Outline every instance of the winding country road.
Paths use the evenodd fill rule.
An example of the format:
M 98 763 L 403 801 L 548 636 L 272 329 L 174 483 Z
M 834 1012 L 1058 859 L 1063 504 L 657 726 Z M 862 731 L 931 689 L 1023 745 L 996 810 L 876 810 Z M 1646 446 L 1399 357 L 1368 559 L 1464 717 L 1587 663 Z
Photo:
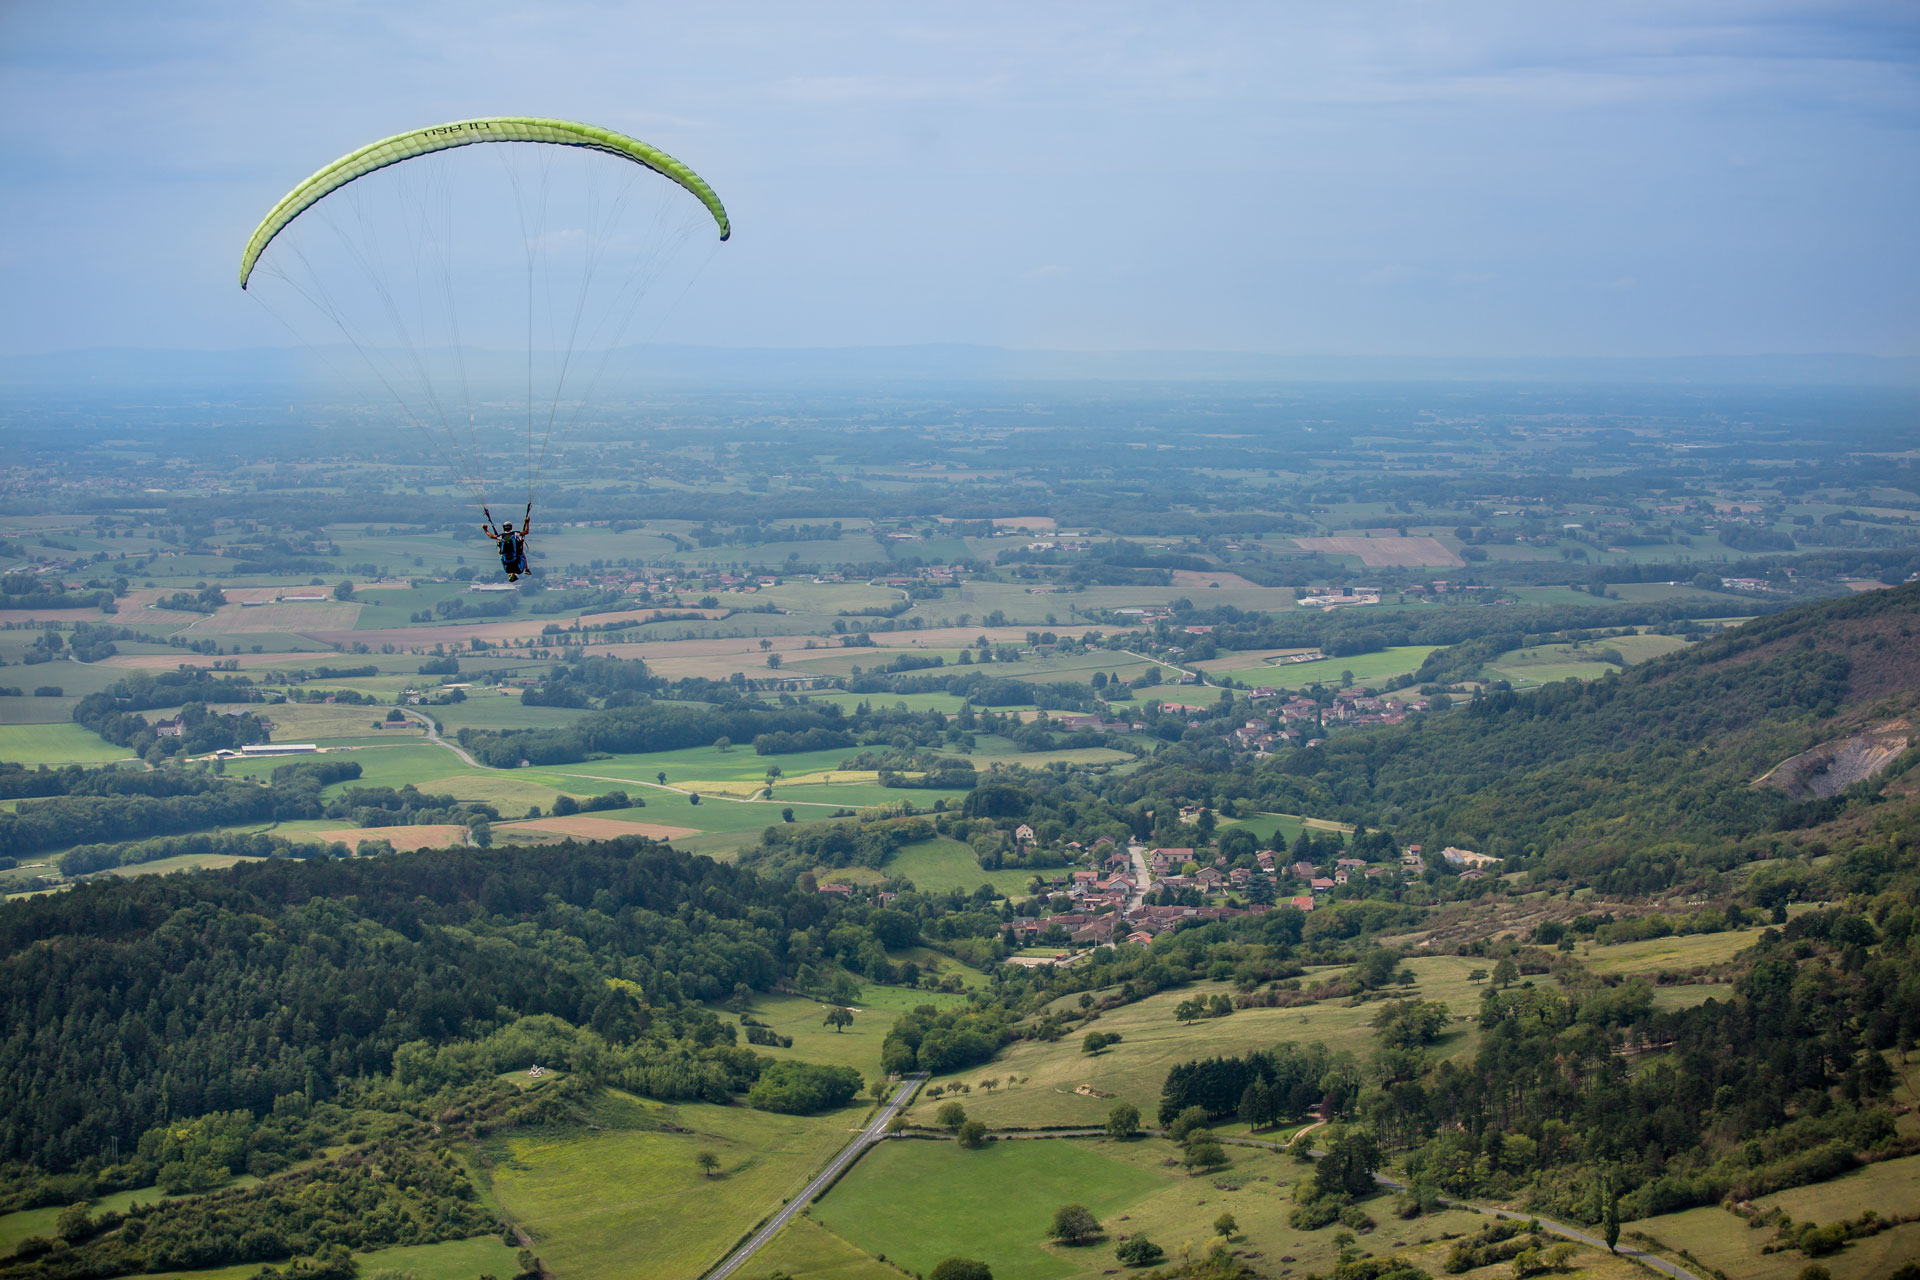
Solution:
M 886 1125 L 927 1078 L 924 1072 L 906 1076 L 889 1101 L 875 1116 L 800 1193 L 790 1199 L 751 1236 L 714 1268 L 705 1274 L 704 1280 L 725 1280 L 742 1266 L 795 1216 L 838 1179 L 844 1171 L 870 1147 L 886 1136 Z

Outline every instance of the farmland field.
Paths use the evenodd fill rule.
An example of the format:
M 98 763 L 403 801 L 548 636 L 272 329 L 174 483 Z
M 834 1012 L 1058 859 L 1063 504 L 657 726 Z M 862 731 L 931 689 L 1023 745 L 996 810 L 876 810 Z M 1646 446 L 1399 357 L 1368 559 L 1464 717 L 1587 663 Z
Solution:
M 1352 1006 L 1339 999 L 1289 1008 L 1254 1008 L 1184 1026 L 1172 1016 L 1183 1000 L 1232 990 L 1228 984 L 1203 982 L 1168 991 L 1106 1014 L 1086 1029 L 1122 1034 L 1122 1044 L 1093 1058 L 1081 1053 L 1078 1030 L 1058 1042 L 1020 1041 L 1001 1054 L 990 1070 L 957 1073 L 968 1081 L 981 1074 L 1017 1074 L 1022 1082 L 984 1098 L 977 1089 L 968 1102 L 969 1112 L 993 1126 L 1100 1124 L 1115 1099 L 1132 1102 L 1147 1116 L 1154 1112 L 1168 1068 L 1190 1058 L 1242 1053 L 1281 1042 L 1306 1043 L 1319 1040 L 1335 1050 L 1350 1050 L 1364 1058 L 1372 1046 L 1371 1020 L 1378 1006 Z M 1481 986 L 1466 977 L 1477 963 L 1466 957 L 1430 957 L 1407 961 L 1419 982 L 1404 993 L 1447 1003 L 1457 1017 L 1476 1009 Z M 1474 1039 L 1471 1027 L 1461 1026 L 1443 1036 L 1435 1051 L 1448 1057 L 1469 1051 Z M 1073 1092 L 1084 1083 L 1115 1098 L 1103 1099 Z M 922 1099 L 912 1112 L 923 1123 L 934 1109 Z
M 996 1280 L 1057 1280 L 1082 1269 L 1075 1255 L 1048 1247 L 1045 1237 L 1054 1207 L 1070 1201 L 1085 1204 L 1099 1216 L 1110 1217 L 1165 1184 L 1165 1175 L 1109 1157 L 1093 1144 L 1065 1141 L 1001 1142 L 970 1152 L 953 1143 L 893 1141 L 872 1150 L 813 1210 L 814 1219 L 870 1254 L 883 1255 L 923 1275 L 948 1256 L 972 1257 L 989 1263 Z M 995 1224 L 991 1234 L 980 1230 L 986 1221 Z M 1111 1251 L 1102 1249 L 1100 1257 L 1110 1263 Z
M 703 1271 L 772 1206 L 795 1193 L 862 1120 L 864 1104 L 827 1116 L 804 1118 L 709 1104 L 666 1106 L 614 1094 L 596 1117 L 599 1128 L 516 1134 L 490 1144 L 492 1189 L 506 1213 L 535 1236 L 541 1258 L 557 1275 L 585 1280 L 679 1280 Z M 712 1150 L 721 1161 L 716 1177 L 703 1176 L 693 1159 L 700 1150 Z
M 990 871 L 982 869 L 972 849 L 960 841 L 938 837 L 901 846 L 886 864 L 886 872 L 912 881 L 916 888 L 924 892 L 944 892 L 955 888 L 969 893 L 984 883 L 993 885 L 998 893 L 1019 897 L 1026 895 L 1026 887 L 1035 873 L 1029 870 L 1003 869 Z
M 1316 662 L 1275 666 L 1262 664 L 1215 672 L 1216 676 L 1229 677 L 1244 685 L 1289 690 L 1302 689 L 1311 684 L 1338 685 L 1344 672 L 1351 672 L 1356 686 L 1415 671 L 1433 650 L 1433 646 L 1400 646 L 1369 653 L 1327 658 Z M 1142 690 L 1136 695 L 1142 700 L 1154 696 L 1163 696 L 1178 701 L 1210 703 L 1218 697 L 1218 691 L 1189 687 L 1176 691 Z
M 1730 930 L 1722 933 L 1676 936 L 1603 946 L 1581 947 L 1580 957 L 1587 966 L 1601 973 L 1647 974 L 1669 969 L 1686 969 L 1699 965 L 1712 965 L 1728 960 L 1758 941 L 1758 930 Z
M 1684 1249 L 1708 1265 L 1744 1280 L 1796 1280 L 1808 1262 L 1797 1249 L 1764 1255 L 1761 1248 L 1772 1239 L 1774 1231 L 1749 1229 L 1747 1222 L 1714 1205 L 1624 1224 L 1627 1231 L 1643 1233 L 1671 1250 Z M 1761 1211 L 1778 1206 L 1797 1223 L 1829 1224 L 1872 1208 L 1884 1217 L 1920 1213 L 1920 1157 L 1910 1156 L 1871 1165 L 1828 1181 L 1784 1191 L 1755 1200 L 1754 1207 Z M 1836 1280 L 1872 1280 L 1890 1275 L 1901 1263 L 1920 1256 L 1920 1222 L 1912 1222 L 1851 1243 L 1820 1261 Z
M 128 750 L 109 743 L 77 724 L 17 724 L 0 724 L 0 760 L 34 764 L 99 763 L 129 758 Z M 8 702 L 13 699 L 0 699 L 0 710 Z

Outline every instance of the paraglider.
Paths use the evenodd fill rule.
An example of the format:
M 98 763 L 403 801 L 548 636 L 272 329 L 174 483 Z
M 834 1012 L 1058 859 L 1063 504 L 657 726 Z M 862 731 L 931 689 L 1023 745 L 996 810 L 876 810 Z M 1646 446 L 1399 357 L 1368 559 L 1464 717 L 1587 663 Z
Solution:
M 293 330 L 304 352 L 333 365 L 331 381 L 371 378 L 348 413 L 389 397 L 440 458 L 440 474 L 457 482 L 487 517 L 481 529 L 496 545 L 509 581 L 527 573 L 532 510 L 558 440 L 595 411 L 595 393 L 623 339 L 683 294 L 715 246 L 732 235 L 728 213 L 711 187 L 689 166 L 648 143 L 605 128 L 543 117 L 502 116 L 455 121 L 384 138 L 351 151 L 303 180 L 274 205 L 245 243 L 239 284 Z M 519 526 L 494 520 L 486 505 L 515 471 L 524 482 L 525 516 Z
M 531 527 L 531 504 L 529 504 L 521 527 L 517 531 L 510 520 L 501 523 L 496 527 L 491 512 L 482 507 L 488 521 L 481 526 L 482 532 L 497 544 L 503 571 L 511 583 L 517 581 L 520 575 L 529 572 L 527 560 L 526 539 Z

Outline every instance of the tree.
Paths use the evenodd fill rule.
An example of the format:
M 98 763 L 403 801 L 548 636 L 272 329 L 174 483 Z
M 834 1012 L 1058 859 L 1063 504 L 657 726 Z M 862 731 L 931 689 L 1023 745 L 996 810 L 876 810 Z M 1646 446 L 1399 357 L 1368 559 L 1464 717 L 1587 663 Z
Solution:
M 1082 1053 L 1090 1055 L 1096 1055 L 1108 1048 L 1109 1040 L 1105 1033 L 1096 1031 L 1086 1033 L 1082 1043 Z
M 1210 1118 L 1205 1108 L 1196 1105 L 1184 1108 L 1175 1115 L 1168 1128 L 1168 1137 L 1177 1142 L 1183 1142 L 1194 1130 L 1204 1128 Z
M 955 1257 L 946 1259 L 935 1265 L 930 1275 L 930 1280 L 992 1280 L 992 1276 L 988 1263 Z
M 990 1096 L 1000 1084 L 1000 1081 L 998 1077 L 988 1077 L 981 1080 L 980 1085 Z
M 968 1120 L 959 1126 L 956 1135 L 959 1143 L 963 1148 L 978 1149 L 986 1144 L 988 1133 L 987 1125 L 978 1120 Z
M 1114 1106 L 1110 1111 L 1106 1124 L 1106 1130 L 1109 1137 L 1115 1140 L 1128 1140 L 1133 1138 L 1139 1133 L 1141 1116 L 1138 1109 L 1134 1104 L 1122 1102 Z
M 1368 1130 L 1356 1128 L 1343 1132 L 1330 1143 L 1327 1153 L 1320 1161 L 1314 1175 L 1316 1195 L 1324 1196 L 1360 1197 L 1374 1191 L 1373 1171 L 1379 1167 L 1381 1157 L 1377 1142 Z
M 829 1008 L 824 1020 L 823 1025 L 834 1027 L 838 1035 L 846 1026 L 851 1025 L 854 1019 L 850 1010 L 837 1005 Z
M 782 664 L 782 655 L 778 653 L 769 653 L 766 658 L 766 665 L 771 669 L 778 669 Z
M 1619 1196 L 1610 1176 L 1606 1182 L 1603 1192 L 1604 1203 L 1603 1214 L 1604 1238 L 1610 1253 L 1615 1252 L 1620 1230 Z
M 966 1121 L 967 1117 L 963 1105 L 953 1100 L 943 1104 L 935 1113 L 935 1123 L 951 1131 L 957 1131 Z
M 1201 999 L 1193 998 L 1181 1002 L 1175 1007 L 1174 1015 L 1177 1020 L 1184 1024 L 1189 1024 L 1198 1019 L 1206 1016 L 1206 1005 Z
M 342 580 L 334 586 L 332 593 L 335 599 L 341 601 L 350 601 L 353 597 L 355 588 L 353 583 L 349 580 Z
M 666 785 L 668 774 L 663 770 L 656 773 L 657 782 L 662 786 Z
M 1520 975 L 1519 969 L 1515 961 L 1510 957 L 1503 957 L 1494 967 L 1492 975 L 1493 984 L 1497 987 L 1503 989 L 1517 981 Z
M 1199 1170 L 1219 1167 L 1227 1163 L 1228 1159 L 1223 1146 L 1207 1132 L 1202 1130 L 1188 1142 L 1184 1162 L 1191 1169 Z
M 1103 1234 L 1099 1222 L 1087 1207 L 1077 1204 L 1069 1204 L 1059 1207 L 1053 1216 L 1050 1232 L 1050 1237 L 1068 1245 L 1077 1246 L 1086 1244 Z
M 717 1155 L 709 1150 L 700 1150 L 695 1157 L 695 1161 L 705 1177 L 711 1178 L 720 1165 L 720 1161 Z
M 730 738 L 726 736 L 720 736 L 714 741 L 713 745 L 716 750 L 723 753 L 731 751 L 732 743 Z
M 1214 1233 L 1229 1240 L 1235 1235 L 1238 1229 L 1237 1221 L 1231 1212 L 1223 1212 L 1215 1220 L 1213 1224 Z
M 794 809 L 790 807 L 785 807 L 781 810 L 782 820 L 785 824 L 795 822 Z
M 1125 1265 L 1137 1267 L 1153 1265 L 1163 1261 L 1166 1255 L 1163 1248 L 1153 1243 L 1143 1235 L 1135 1235 L 1121 1243 L 1116 1249 L 1116 1258 Z

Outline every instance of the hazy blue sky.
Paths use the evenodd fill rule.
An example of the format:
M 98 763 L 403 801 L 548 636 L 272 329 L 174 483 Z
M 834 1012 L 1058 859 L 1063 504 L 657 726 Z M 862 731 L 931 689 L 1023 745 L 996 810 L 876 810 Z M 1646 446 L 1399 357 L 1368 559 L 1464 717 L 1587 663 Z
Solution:
M 737 226 L 669 335 L 690 342 L 751 346 L 972 342 L 1022 347 L 1224 349 L 1287 353 L 1474 354 L 1920 353 L 1920 3 L 1581 3 L 777 4 L 201 3 L 0 3 L 0 352 L 107 345 L 217 347 L 281 341 L 234 285 L 237 255 L 251 226 L 291 184 L 354 144 L 419 125 L 478 114 L 547 114 L 599 122 L 653 141 L 697 166 L 725 196 Z

